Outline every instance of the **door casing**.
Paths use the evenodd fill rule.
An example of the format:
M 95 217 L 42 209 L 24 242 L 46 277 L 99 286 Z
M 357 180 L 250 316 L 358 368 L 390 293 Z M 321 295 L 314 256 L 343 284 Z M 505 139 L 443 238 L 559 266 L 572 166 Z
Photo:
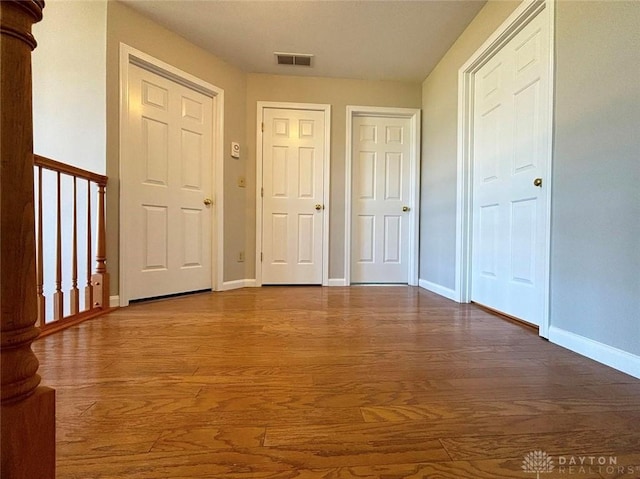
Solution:
M 119 173 L 122 179 L 122 160 L 127 157 L 128 147 L 128 139 L 129 69 L 130 65 L 135 65 L 163 77 L 206 95 L 212 98 L 213 118 L 212 144 L 213 198 L 213 206 L 214 212 L 212 242 L 212 289 L 217 290 L 222 287 L 224 258 L 223 253 L 224 237 L 223 224 L 223 143 L 224 121 L 224 90 L 157 59 L 126 44 L 120 43 L 120 79 Z M 119 303 L 122 308 L 128 304 L 126 269 L 123 263 L 126 257 L 124 253 L 128 247 L 130 235 L 125 226 L 126 211 L 128 198 L 126 188 L 121 188 L 119 194 L 119 205 L 120 209 L 119 220 L 120 231 L 119 240 Z
M 329 266 L 329 228 L 330 206 L 330 168 L 331 106 L 327 104 L 257 101 L 256 140 L 256 243 L 255 286 L 262 286 L 262 265 L 261 254 L 263 246 L 262 238 L 263 226 L 263 211 L 262 198 L 263 176 L 263 141 L 262 128 L 263 110 L 269 108 L 279 109 L 324 111 L 324 127 L 325 131 L 323 167 L 323 202 L 324 206 L 322 248 L 322 286 L 329 286 L 328 270 Z
M 353 119 L 358 116 L 363 117 L 375 117 L 404 118 L 410 120 L 410 175 L 411 175 L 409 204 L 410 208 L 409 215 L 409 244 L 407 248 L 408 254 L 408 272 L 407 283 L 412 286 L 418 286 L 418 246 L 419 220 L 420 162 L 420 148 L 421 120 L 420 109 L 360 106 L 346 106 L 346 140 L 345 165 L 345 285 L 351 285 L 351 264 L 352 180 Z
M 546 185 L 542 194 L 546 195 L 546 219 L 544 269 L 543 281 L 545 285 L 544 294 L 543 316 L 539 329 L 539 335 L 548 339 L 549 323 L 549 292 L 551 205 L 553 134 L 554 62 L 554 32 L 555 0 L 525 0 L 470 58 L 459 70 L 458 79 L 458 135 L 456 237 L 456 273 L 454 297 L 458 302 L 467 303 L 471 301 L 472 236 L 473 158 L 473 146 L 474 142 L 473 121 L 475 81 L 475 73 L 504 46 L 510 39 L 534 18 L 546 9 L 548 13 L 547 17 L 549 37 L 548 94 L 546 99 L 549 117 L 547 124 L 548 146 L 541 161 L 547 164 L 548 177 L 544 179 Z

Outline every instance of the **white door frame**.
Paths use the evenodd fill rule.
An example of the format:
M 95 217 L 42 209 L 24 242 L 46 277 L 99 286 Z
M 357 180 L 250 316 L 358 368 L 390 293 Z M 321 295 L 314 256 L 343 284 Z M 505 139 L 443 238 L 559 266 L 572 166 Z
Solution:
M 256 129 L 256 262 L 255 266 L 256 286 L 262 286 L 262 263 L 261 259 L 262 245 L 262 232 L 263 206 L 262 202 L 263 172 L 263 141 L 262 128 L 263 110 L 269 108 L 282 109 L 324 111 L 324 129 L 325 133 L 324 146 L 323 171 L 324 178 L 323 185 L 323 200 L 324 208 L 323 212 L 322 286 L 328 286 L 329 282 L 328 276 L 329 264 L 329 228 L 330 206 L 330 173 L 331 105 L 323 104 L 258 101 L 257 106 Z
M 456 268 L 455 297 L 458 302 L 467 303 L 471 301 L 472 202 L 473 182 L 473 147 L 474 139 L 473 122 L 475 73 L 490 59 L 517 33 L 542 11 L 548 10 L 549 59 L 548 97 L 542 100 L 548 103 L 548 147 L 540 161 L 546 162 L 548 171 L 544 189 L 540 194 L 545 195 L 547 207 L 546 216 L 544 275 L 544 295 L 543 316 L 539 329 L 539 335 L 548 339 L 549 323 L 549 298 L 551 207 L 551 186 L 553 139 L 554 57 L 554 22 L 555 0 L 525 0 L 471 57 L 459 70 L 458 95 L 458 133 L 456 239 Z
M 129 46 L 120 42 L 120 79 L 119 171 L 120 185 L 124 183 L 122 179 L 123 170 L 121 165 L 128 154 L 128 137 L 129 69 L 134 65 L 189 88 L 212 98 L 213 118 L 212 144 L 213 198 L 213 224 L 214 232 L 212 236 L 212 275 L 211 282 L 213 290 L 219 290 L 223 284 L 224 262 L 223 247 L 224 243 L 223 218 L 223 143 L 224 121 L 224 90 Z M 119 200 L 119 225 L 120 229 L 119 246 L 119 301 L 121 308 L 128 305 L 126 269 L 124 264 L 131 234 L 126 228 L 127 202 L 127 190 L 121 186 Z
M 348 105 L 346 109 L 346 140 L 345 163 L 345 285 L 351 285 L 351 238 L 352 204 L 351 198 L 352 190 L 352 133 L 353 119 L 358 116 L 371 116 L 393 118 L 410 119 L 410 173 L 413 180 L 410 182 L 409 215 L 408 277 L 406 282 L 412 286 L 418 286 L 418 248 L 419 220 L 420 164 L 421 109 L 360 106 L 354 106 Z

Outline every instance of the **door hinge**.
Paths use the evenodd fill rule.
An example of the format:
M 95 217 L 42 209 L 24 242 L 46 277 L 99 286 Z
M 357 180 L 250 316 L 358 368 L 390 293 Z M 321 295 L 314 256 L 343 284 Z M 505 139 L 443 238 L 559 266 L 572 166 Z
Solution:
M 261 251 L 260 256 L 260 260 L 262 263 L 263 259 L 263 254 Z
M 261 191 L 261 197 L 264 197 L 264 189 L 262 186 Z
M 264 122 L 262 122 L 261 125 L 261 131 L 264 132 Z

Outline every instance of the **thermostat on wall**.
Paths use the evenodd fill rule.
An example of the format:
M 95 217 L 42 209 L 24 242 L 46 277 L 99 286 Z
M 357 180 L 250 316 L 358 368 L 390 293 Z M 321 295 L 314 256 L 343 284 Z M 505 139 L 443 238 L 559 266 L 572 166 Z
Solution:
M 231 156 L 234 158 L 239 158 L 240 156 L 240 147 L 239 143 L 235 142 L 232 142 L 231 145 Z

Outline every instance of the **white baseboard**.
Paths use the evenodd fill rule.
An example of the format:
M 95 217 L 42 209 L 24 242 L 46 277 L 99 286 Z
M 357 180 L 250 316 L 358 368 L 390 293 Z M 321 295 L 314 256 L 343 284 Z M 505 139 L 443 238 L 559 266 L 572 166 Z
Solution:
M 114 295 L 116 296 L 110 296 L 109 301 L 109 306 L 112 308 L 120 307 L 120 300 L 119 295 Z
M 344 278 L 330 278 L 328 281 L 328 286 L 330 287 L 334 287 L 347 286 L 346 281 Z
M 455 290 L 448 288 L 442 286 L 423 279 L 419 279 L 419 287 L 420 287 L 454 301 L 459 302 L 457 293 Z
M 549 341 L 584 356 L 640 379 L 640 356 L 636 355 L 573 333 L 553 326 L 549 327 Z
M 225 291 L 243 288 L 248 287 L 256 287 L 256 279 L 240 279 L 242 280 L 225 281 L 222 285 L 217 291 Z

